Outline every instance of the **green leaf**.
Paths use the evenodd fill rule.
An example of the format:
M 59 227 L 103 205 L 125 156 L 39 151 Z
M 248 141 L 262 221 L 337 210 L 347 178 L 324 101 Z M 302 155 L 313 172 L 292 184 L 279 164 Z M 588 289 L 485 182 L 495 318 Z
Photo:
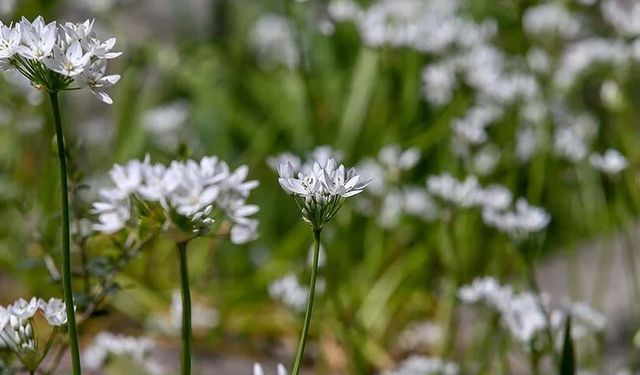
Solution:
M 560 366 L 560 370 L 559 375 L 576 375 L 575 352 L 571 335 L 571 317 L 572 316 L 568 315 L 565 327 L 564 340 L 562 355 Z

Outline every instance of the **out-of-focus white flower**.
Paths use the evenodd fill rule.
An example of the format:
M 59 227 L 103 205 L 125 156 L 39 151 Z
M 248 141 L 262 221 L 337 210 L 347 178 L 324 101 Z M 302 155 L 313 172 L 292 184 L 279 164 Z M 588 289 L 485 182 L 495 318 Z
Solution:
M 434 347 L 439 345 L 443 338 L 443 332 L 441 327 L 432 321 L 425 321 L 427 322 L 422 322 L 411 324 L 402 331 L 398 337 L 397 344 L 400 349 L 404 351 L 419 351 Z
M 617 32 L 623 35 L 632 36 L 640 35 L 640 3 L 634 1 L 612 0 L 601 0 L 601 10 L 603 17 L 610 25 L 614 27 Z
M 402 189 L 402 204 L 401 206 L 404 212 L 408 215 L 420 218 L 425 221 L 433 221 L 438 215 L 438 208 L 432 198 L 425 189 L 416 187 L 409 186 Z
M 594 66 L 605 64 L 618 67 L 628 63 L 631 56 L 631 50 L 625 43 L 619 40 L 613 40 L 593 37 L 580 40 L 574 43 L 567 48 L 564 53 L 555 72 L 553 79 L 555 85 L 561 89 L 568 89 L 574 84 L 583 72 Z
M 440 358 L 414 355 L 406 359 L 399 364 L 396 369 L 382 373 L 382 375 L 457 375 L 459 372 L 459 366 L 454 363 L 446 361 Z
M 165 149 L 169 149 L 177 144 L 178 137 L 178 133 L 184 125 L 188 116 L 188 107 L 186 103 L 182 101 L 177 101 L 168 104 L 153 108 L 145 112 L 142 117 L 142 124 L 146 130 L 152 134 L 152 141 Z
M 253 375 L 265 375 L 265 374 L 262 367 L 259 363 L 254 363 L 253 370 Z M 283 364 L 278 364 L 277 367 L 277 375 L 287 375 L 287 371 Z
M 431 176 L 427 178 L 427 188 L 430 194 L 441 199 L 446 202 L 464 208 L 468 208 L 477 204 L 479 195 L 481 188 L 475 176 L 468 176 L 464 181 L 460 181 L 449 174 L 444 173 L 439 175 Z
M 286 306 L 296 312 L 300 312 L 304 311 L 308 296 L 308 288 L 299 284 L 297 277 L 293 274 L 289 274 L 276 280 L 270 284 L 268 289 L 270 297 L 275 300 L 280 301 Z
M 617 82 L 610 79 L 603 82 L 600 91 L 600 96 L 601 100 L 606 107 L 614 110 L 620 108 L 622 105 L 624 100 L 623 95 Z
M 38 300 L 38 305 L 42 312 L 45 318 L 51 326 L 58 327 L 66 324 L 67 320 L 66 307 L 62 300 L 57 298 L 50 298 L 48 302 L 41 299 Z
M 294 35 L 294 27 L 286 17 L 281 16 L 274 14 L 263 14 L 254 25 L 249 37 L 251 47 L 255 50 L 258 60 L 264 67 L 269 68 L 279 65 L 283 65 L 289 69 L 293 69 L 299 64 L 300 58 Z
M 549 71 L 551 64 L 549 55 L 543 50 L 539 48 L 531 48 L 527 53 L 527 62 L 531 70 L 539 74 L 547 73 Z
M 370 181 L 363 181 L 354 168 L 348 170 L 342 165 L 338 165 L 334 159 L 329 159 L 324 166 L 318 162 L 314 163 L 313 170 L 307 173 L 299 172 L 297 178 L 290 163 L 280 165 L 278 170 L 279 176 L 278 181 L 285 192 L 293 196 L 302 213 L 303 219 L 317 229 L 321 229 L 330 221 L 340 208 L 344 199 L 361 193 Z
M 484 188 L 478 193 L 477 199 L 479 205 L 486 209 L 503 210 L 507 209 L 511 205 L 513 198 L 511 191 L 507 188 L 501 185 L 496 184 L 492 184 Z
M 155 343 L 152 339 L 144 337 L 137 338 L 132 336 L 118 335 L 107 332 L 100 332 L 95 337 L 93 341 L 84 351 L 82 358 L 84 367 L 90 370 L 98 370 L 102 368 L 110 356 L 125 356 L 130 358 L 143 368 L 154 367 L 149 357 L 155 347 Z
M 516 147 L 515 153 L 519 161 L 524 163 L 529 161 L 535 152 L 538 146 L 538 137 L 536 129 L 528 126 L 520 129 L 517 134 Z
M 482 216 L 485 224 L 506 233 L 512 237 L 518 239 L 543 230 L 549 223 L 551 219 L 548 213 L 542 208 L 529 205 L 527 201 L 523 198 L 519 198 L 516 202 L 514 211 L 502 211 L 489 207 L 485 207 Z
M 378 159 L 387 169 L 408 170 L 414 167 L 418 162 L 420 158 L 420 152 L 418 148 L 414 147 L 407 149 L 403 151 L 399 145 L 395 144 L 384 146 L 378 153 Z
M 423 92 L 425 97 L 429 103 L 435 106 L 442 106 L 447 104 L 452 100 L 454 91 L 457 85 L 457 82 L 455 72 L 450 66 L 443 64 L 432 64 L 424 68 L 422 72 Z
M 580 31 L 581 26 L 579 20 L 575 17 L 564 7 L 560 3 L 549 2 L 528 8 L 524 14 L 523 19 L 523 28 L 528 34 L 541 36 L 548 35 L 557 35 L 564 38 L 568 38 L 576 36 Z
M 490 175 L 494 171 L 498 164 L 500 160 L 501 153 L 499 148 L 494 144 L 490 143 L 485 145 L 473 155 L 471 162 L 472 169 L 477 175 L 484 176 Z
M 554 134 L 554 150 L 558 155 L 563 157 L 572 162 L 578 162 L 584 159 L 588 154 L 588 148 L 586 141 L 574 127 L 558 127 Z
M 608 149 L 603 155 L 596 153 L 592 154 L 589 159 L 592 166 L 600 171 L 610 175 L 615 175 L 625 170 L 628 166 L 628 162 L 626 158 L 618 151 L 614 149 Z

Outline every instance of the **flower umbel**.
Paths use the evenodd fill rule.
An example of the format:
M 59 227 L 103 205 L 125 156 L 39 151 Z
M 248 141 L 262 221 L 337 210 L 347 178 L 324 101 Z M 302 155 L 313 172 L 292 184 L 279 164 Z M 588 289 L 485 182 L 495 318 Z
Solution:
M 284 191 L 293 196 L 302 213 L 303 219 L 316 229 L 322 229 L 333 217 L 339 210 L 346 198 L 357 195 L 363 191 L 370 181 L 363 181 L 354 168 L 346 170 L 343 164 L 338 165 L 332 157 L 323 165 L 316 161 L 311 171 L 301 172 L 295 177 L 292 165 L 288 162 L 280 164 L 278 168 L 279 182 Z
M 43 89 L 50 93 L 72 89 L 87 88 L 100 100 L 108 104 L 112 103 L 111 98 L 104 92 L 104 88 L 110 87 L 120 79 L 119 75 L 105 76 L 107 60 L 117 57 L 120 53 L 111 51 L 116 41 L 115 37 L 104 41 L 98 40 L 93 29 L 93 21 L 89 20 L 79 24 L 70 23 L 62 24 L 54 22 L 46 23 L 40 15 L 32 23 L 24 17 L 19 23 L 7 25 L 0 24 L 0 70 L 16 69 L 29 80 L 33 86 Z M 72 87 L 74 82 L 79 86 Z

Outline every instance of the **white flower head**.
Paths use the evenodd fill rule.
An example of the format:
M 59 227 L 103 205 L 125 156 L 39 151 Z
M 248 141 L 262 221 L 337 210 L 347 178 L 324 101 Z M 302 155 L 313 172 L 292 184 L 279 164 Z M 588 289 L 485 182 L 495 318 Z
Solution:
M 361 193 L 370 181 L 361 181 L 361 176 L 352 168 L 347 171 L 343 165 L 337 165 L 335 159 L 329 158 L 324 166 L 320 162 L 316 162 L 309 173 L 301 172 L 295 178 L 292 165 L 288 163 L 280 165 L 278 169 L 279 177 L 278 181 L 285 192 L 293 196 L 302 212 L 303 219 L 317 229 L 321 229 L 330 221 L 340 208 L 344 199 Z
M 593 167 L 602 172 L 611 175 L 617 175 L 628 167 L 628 162 L 626 158 L 618 151 L 614 149 L 609 149 L 603 154 L 594 153 L 590 157 L 590 162 Z
M 501 211 L 491 207 L 485 207 L 482 216 L 485 224 L 506 233 L 513 238 L 520 239 L 534 233 L 542 231 L 549 223 L 551 219 L 550 215 L 541 207 L 532 206 L 523 198 L 519 198 L 516 202 L 514 211 Z

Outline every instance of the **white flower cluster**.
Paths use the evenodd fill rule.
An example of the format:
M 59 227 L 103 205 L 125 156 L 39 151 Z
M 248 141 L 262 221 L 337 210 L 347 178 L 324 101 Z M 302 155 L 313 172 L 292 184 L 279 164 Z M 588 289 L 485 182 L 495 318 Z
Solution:
M 262 365 L 258 363 L 254 363 L 253 370 L 253 375 L 265 375 Z M 283 364 L 278 364 L 277 367 L 277 375 L 287 375 L 287 371 Z
M 523 28 L 528 34 L 542 36 L 557 35 L 564 38 L 570 38 L 575 36 L 580 32 L 581 24 L 579 20 L 563 6 L 559 3 L 552 2 L 548 2 L 528 8 L 523 17 Z
M 423 351 L 427 349 L 431 349 L 440 345 L 444 335 L 444 333 L 440 325 L 432 321 L 426 321 L 422 322 L 419 322 L 408 325 L 399 335 L 397 341 L 397 346 L 401 351 L 410 352 Z
M 175 145 L 179 143 L 179 132 L 183 127 L 188 117 L 188 107 L 186 103 L 182 101 L 176 101 L 171 103 L 159 106 L 151 109 L 145 112 L 142 117 L 142 126 L 150 133 L 152 142 L 165 150 L 174 151 Z
M 487 207 L 483 210 L 482 217 L 485 224 L 501 231 L 516 239 L 520 239 L 532 234 L 540 231 L 547 227 L 551 219 L 550 215 L 542 207 L 531 206 L 524 198 L 520 198 L 516 201 L 514 210 L 510 211 L 503 210 Z
M 313 167 L 316 162 L 321 165 L 325 165 L 329 159 L 333 159 L 337 162 L 341 162 L 343 158 L 342 152 L 338 151 L 327 145 L 322 145 L 314 148 L 304 159 L 290 152 L 283 152 L 277 155 L 267 158 L 267 164 L 274 172 L 278 172 L 279 166 L 283 164 L 290 163 L 295 173 L 301 172 L 308 173 L 313 172 Z
M 415 168 L 420 158 L 420 151 L 414 147 L 403 150 L 398 144 L 391 144 L 381 148 L 376 159 L 366 158 L 357 164 L 357 169 L 363 178 L 371 181 L 366 191 L 356 202 L 357 209 L 362 213 L 368 216 L 377 215 L 378 224 L 382 227 L 387 229 L 395 227 L 399 224 L 402 215 L 419 218 L 426 222 L 432 221 L 437 215 L 437 207 L 427 192 L 422 188 L 402 183 L 403 174 L 408 173 Z
M 120 79 L 119 75 L 106 75 L 107 61 L 120 56 L 121 53 L 112 51 L 116 41 L 115 37 L 105 41 L 99 40 L 93 30 L 94 21 L 90 20 L 77 24 L 71 23 L 59 24 L 54 21 L 47 24 L 40 15 L 32 23 L 24 18 L 19 22 L 8 26 L 0 23 L 0 70 L 16 69 L 31 81 L 34 86 L 41 87 L 51 91 L 65 90 L 74 82 L 81 88 L 87 88 L 100 100 L 108 104 L 112 103 L 111 98 L 106 94 L 105 89 L 114 85 Z
M 446 172 L 439 175 L 429 176 L 426 183 L 427 189 L 431 195 L 440 199 L 446 203 L 456 207 L 465 208 L 479 207 L 481 208 L 499 210 L 505 209 L 512 203 L 512 195 L 509 189 L 501 185 L 495 184 L 482 188 L 475 176 L 469 176 L 462 182 Z
M 593 153 L 590 157 L 590 162 L 593 167 L 602 172 L 611 175 L 617 175 L 628 167 L 628 160 L 618 151 L 614 149 L 609 149 L 603 154 Z
M 155 343 L 152 339 L 145 337 L 135 337 L 109 333 L 110 332 L 100 332 L 95 337 L 92 343 L 84 350 L 82 358 L 84 367 L 92 371 L 102 369 L 105 364 L 111 356 L 125 356 L 130 358 L 137 364 L 153 374 L 159 374 L 163 373 L 158 364 L 149 358 L 155 347 Z
M 549 299 L 547 295 L 537 295 L 529 291 L 515 292 L 511 285 L 502 285 L 495 279 L 491 277 L 476 278 L 471 284 L 462 287 L 457 294 L 463 303 L 470 304 L 483 303 L 500 314 L 502 324 L 516 340 L 524 344 L 524 347 L 528 350 L 530 344 L 544 332 L 549 326 L 556 337 L 556 344 L 561 344 L 565 318 L 570 313 L 575 322 L 572 326 L 572 338 L 578 339 L 591 332 L 601 332 L 604 328 L 605 321 L 602 315 L 583 303 L 569 304 L 569 308 L 561 307 L 550 311 L 548 320 L 545 310 L 549 312 Z
M 250 44 L 257 56 L 259 63 L 266 68 L 272 68 L 279 65 L 282 65 L 290 69 L 294 69 L 298 66 L 300 59 L 298 48 L 295 40 L 294 27 L 287 18 L 279 15 L 271 14 L 264 14 L 255 23 L 249 37 Z
M 295 312 L 300 312 L 304 311 L 308 296 L 308 288 L 299 284 L 297 277 L 292 272 L 283 277 L 276 280 L 270 284 L 268 290 L 270 297 L 274 300 L 281 301 L 286 306 Z
M 293 196 L 302 213 L 303 219 L 317 229 L 323 228 L 333 217 L 337 213 L 345 199 L 361 193 L 370 181 L 364 181 L 354 168 L 346 169 L 343 164 L 338 165 L 334 158 L 330 158 L 323 164 L 317 161 L 313 164 L 313 169 L 307 172 L 299 171 L 296 176 L 291 162 L 281 163 L 278 168 L 278 182 L 286 193 Z
M 35 329 L 33 323 L 33 319 L 36 313 L 40 312 L 52 327 L 59 327 L 67 324 L 67 317 L 64 303 L 60 299 L 52 298 L 48 301 L 33 297 L 28 301 L 22 298 L 18 299 L 12 304 L 6 307 L 0 306 L 0 348 L 6 348 L 14 352 L 19 354 L 26 350 L 36 351 L 38 339 L 35 336 Z
M 406 359 L 399 364 L 396 369 L 385 372 L 381 375 L 456 375 L 460 372 L 458 364 L 446 361 L 440 358 L 420 356 L 415 355 Z
M 101 200 L 93 204 L 93 212 L 98 215 L 98 223 L 94 225 L 94 230 L 108 234 L 114 233 L 124 228 L 136 219 L 145 218 L 154 213 L 153 218 L 167 231 L 173 223 L 180 229 L 199 233 L 208 229 L 213 222 L 212 213 L 214 207 L 222 212 L 231 223 L 230 236 L 232 242 L 236 244 L 246 243 L 256 238 L 258 221 L 249 217 L 259 210 L 258 206 L 246 204 L 251 190 L 258 186 L 258 181 L 247 181 L 248 167 L 242 166 L 232 172 L 227 163 L 214 156 L 204 157 L 200 161 L 188 160 L 184 162 L 174 161 L 168 166 L 151 163 L 148 157 L 143 161 L 133 160 L 124 165 L 115 165 L 109 173 L 114 187 L 99 189 L 99 195 Z
M 619 33 L 626 36 L 636 36 L 640 35 L 640 3 L 633 1 L 609 0 L 601 0 L 601 11 L 604 19 Z
M 347 21 L 355 23 L 365 44 L 372 47 L 380 47 L 386 45 L 397 47 L 410 47 L 425 52 L 434 53 L 443 51 L 455 45 L 464 48 L 476 44 L 495 33 L 495 24 L 492 20 L 479 24 L 469 19 L 457 16 L 456 12 L 460 6 L 457 0 L 436 0 L 427 2 L 419 0 L 379 0 L 374 2 L 366 9 L 362 9 L 354 2 L 350 0 L 336 0 L 330 3 L 328 10 L 330 18 L 337 22 L 343 22 Z

